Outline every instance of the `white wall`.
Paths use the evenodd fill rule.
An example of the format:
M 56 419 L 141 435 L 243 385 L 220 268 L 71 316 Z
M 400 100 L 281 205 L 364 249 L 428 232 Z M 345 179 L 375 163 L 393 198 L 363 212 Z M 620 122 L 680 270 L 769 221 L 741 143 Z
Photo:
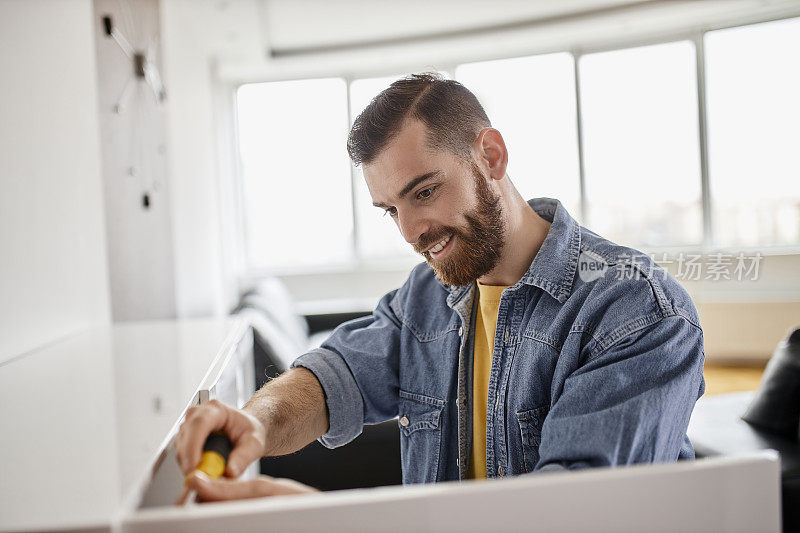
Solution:
M 5 0 L 0 3 L 0 199 L 0 362 L 53 340 L 94 325 L 110 322 L 97 113 L 97 94 L 91 6 L 90 0 Z
M 221 312 L 220 220 L 216 194 L 217 188 L 209 64 L 205 53 L 200 31 L 195 27 L 193 13 L 179 2 L 166 1 L 161 4 L 161 23 L 163 32 L 164 78 L 169 100 L 167 104 L 167 137 L 169 148 L 170 185 L 173 202 L 173 222 L 176 304 L 178 316 L 196 316 Z
M 236 299 L 227 263 L 231 258 L 222 241 L 224 222 L 221 218 L 222 187 L 230 190 L 229 180 L 235 179 L 231 168 L 220 170 L 215 104 L 214 67 L 221 57 L 243 49 L 256 54 L 263 50 L 258 44 L 242 41 L 247 35 L 251 40 L 260 36 L 257 27 L 259 22 L 254 1 L 218 2 L 207 0 L 161 0 L 162 46 L 165 84 L 168 92 L 167 120 L 173 223 L 176 304 L 178 317 L 201 316 L 226 313 Z

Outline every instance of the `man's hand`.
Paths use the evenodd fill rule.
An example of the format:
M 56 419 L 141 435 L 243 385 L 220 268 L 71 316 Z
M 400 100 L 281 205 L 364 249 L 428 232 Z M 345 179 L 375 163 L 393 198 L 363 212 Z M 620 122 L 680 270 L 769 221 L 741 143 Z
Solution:
M 253 462 L 264 455 L 266 439 L 266 431 L 264 425 L 255 417 L 243 411 L 228 406 L 215 399 L 204 404 L 187 409 L 185 421 L 181 425 L 175 440 L 176 459 L 185 476 L 195 470 L 200 461 L 205 440 L 213 431 L 223 431 L 234 444 L 227 463 L 225 477 L 237 478 Z
M 316 489 L 292 480 L 275 478 L 263 475 L 251 480 L 239 481 L 221 478 L 215 480 L 210 478 L 202 472 L 195 471 L 187 479 L 188 488 L 195 490 L 199 501 L 205 502 L 255 498 L 318 492 Z
M 254 461 L 266 455 L 281 455 L 295 452 L 324 434 L 328 427 L 327 409 L 323 389 L 314 374 L 305 368 L 292 368 L 268 383 L 253 395 L 242 410 L 232 408 L 216 400 L 189 409 L 175 439 L 176 459 L 185 476 L 192 473 L 199 464 L 205 439 L 214 431 L 223 431 L 233 444 L 224 475 L 228 478 L 237 478 Z M 304 487 L 282 480 L 277 484 L 281 486 Z M 261 481 L 255 485 L 263 491 L 265 482 Z

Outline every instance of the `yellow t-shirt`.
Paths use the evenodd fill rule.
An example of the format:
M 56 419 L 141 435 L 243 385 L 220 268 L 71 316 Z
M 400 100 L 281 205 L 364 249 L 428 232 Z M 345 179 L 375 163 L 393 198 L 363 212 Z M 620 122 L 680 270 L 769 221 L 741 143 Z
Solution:
M 473 389 L 473 437 L 470 461 L 468 472 L 469 478 L 486 478 L 486 429 L 488 394 L 488 385 L 491 368 L 495 335 L 499 305 L 502 292 L 508 286 L 491 286 L 478 283 L 479 301 L 475 323 Z

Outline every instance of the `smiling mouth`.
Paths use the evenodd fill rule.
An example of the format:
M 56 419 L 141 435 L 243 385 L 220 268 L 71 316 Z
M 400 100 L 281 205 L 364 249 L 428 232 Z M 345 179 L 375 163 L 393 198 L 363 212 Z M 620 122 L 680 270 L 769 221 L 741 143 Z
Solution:
M 449 248 L 450 242 L 454 235 L 449 235 L 437 243 L 427 250 L 427 252 L 432 258 L 436 259 L 440 256 L 444 254 Z
M 427 252 L 432 253 L 436 253 L 442 250 L 453 236 L 449 235 L 428 249 Z

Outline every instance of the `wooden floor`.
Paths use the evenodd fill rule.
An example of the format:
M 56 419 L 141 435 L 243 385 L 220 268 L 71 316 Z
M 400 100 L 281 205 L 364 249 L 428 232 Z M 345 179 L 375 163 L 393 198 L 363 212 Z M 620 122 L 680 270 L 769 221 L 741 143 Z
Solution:
M 706 363 L 704 370 L 704 374 L 706 385 L 706 390 L 705 395 L 744 391 L 756 390 L 759 386 L 762 375 L 764 371 L 764 365 L 738 365 L 715 363 Z

